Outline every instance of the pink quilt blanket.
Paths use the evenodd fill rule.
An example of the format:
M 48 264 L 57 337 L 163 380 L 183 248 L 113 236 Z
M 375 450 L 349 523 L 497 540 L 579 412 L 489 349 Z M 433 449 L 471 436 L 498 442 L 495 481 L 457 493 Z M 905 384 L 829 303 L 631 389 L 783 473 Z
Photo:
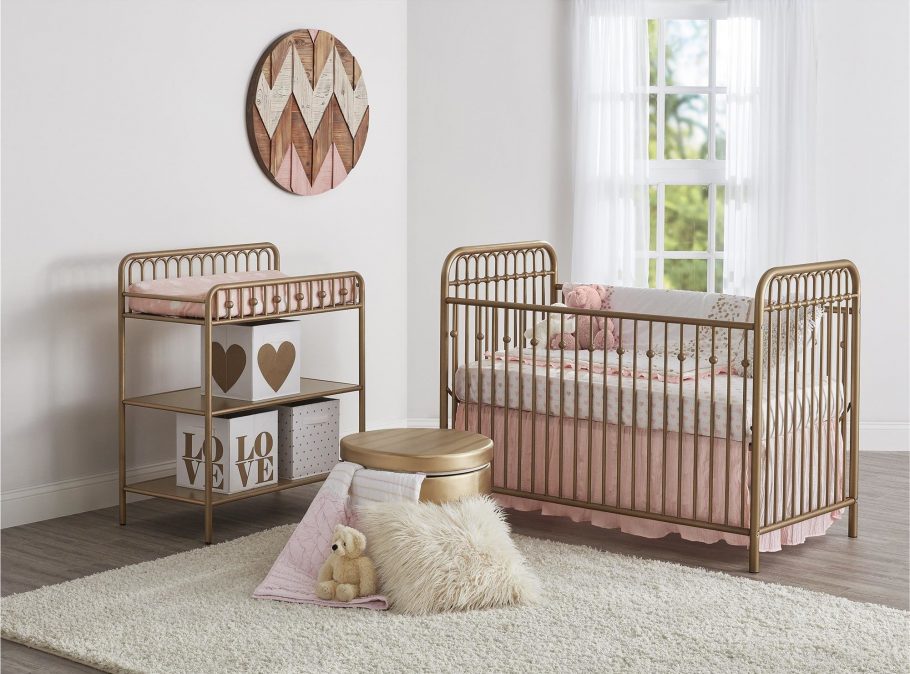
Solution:
M 356 526 L 351 499 L 352 484 L 358 471 L 361 491 L 375 494 L 374 498 L 359 497 L 357 502 L 405 500 L 417 501 L 424 476 L 420 474 L 392 473 L 364 470 L 357 463 L 341 462 L 332 470 L 266 577 L 253 593 L 254 598 L 316 604 L 335 607 L 353 607 L 383 610 L 389 608 L 386 596 L 376 595 L 356 598 L 350 602 L 327 601 L 318 598 L 314 591 L 319 570 L 329 554 L 334 527 L 338 524 Z

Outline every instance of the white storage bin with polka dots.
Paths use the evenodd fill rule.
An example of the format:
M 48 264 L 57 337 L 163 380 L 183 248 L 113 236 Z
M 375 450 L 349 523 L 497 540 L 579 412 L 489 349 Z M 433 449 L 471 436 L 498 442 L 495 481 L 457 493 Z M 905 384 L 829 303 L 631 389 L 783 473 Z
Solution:
M 290 405 L 278 406 L 278 477 L 282 479 L 297 479 L 330 471 L 339 460 L 339 400 L 331 398 L 319 398 Z

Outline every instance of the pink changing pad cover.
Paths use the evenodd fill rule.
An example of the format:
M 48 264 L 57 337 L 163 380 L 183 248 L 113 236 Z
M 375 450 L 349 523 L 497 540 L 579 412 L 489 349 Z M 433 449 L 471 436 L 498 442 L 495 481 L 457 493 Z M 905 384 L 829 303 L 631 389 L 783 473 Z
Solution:
M 318 306 L 323 301 L 327 306 L 354 302 L 353 277 L 340 279 L 285 284 L 279 282 L 289 276 L 278 270 L 264 270 L 139 281 L 129 286 L 128 292 L 175 297 L 171 299 L 129 297 L 128 311 L 165 316 L 203 318 L 205 314 L 205 297 L 212 287 L 219 284 L 253 281 L 276 280 L 277 284 L 244 289 L 233 289 L 219 292 L 215 302 L 218 312 L 217 318 L 239 317 L 241 307 L 248 307 L 243 315 L 258 315 L 286 310 L 290 301 L 292 310 L 308 309 Z M 323 298 L 318 295 L 325 291 Z

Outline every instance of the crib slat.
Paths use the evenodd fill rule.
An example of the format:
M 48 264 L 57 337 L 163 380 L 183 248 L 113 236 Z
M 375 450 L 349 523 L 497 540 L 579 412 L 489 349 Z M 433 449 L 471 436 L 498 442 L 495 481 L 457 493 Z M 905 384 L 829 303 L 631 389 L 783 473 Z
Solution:
M 693 423 L 692 434 L 695 439 L 695 443 L 692 447 L 692 519 L 698 518 L 698 445 L 699 436 L 698 401 L 698 381 L 700 378 L 698 368 L 698 354 L 699 348 L 698 339 L 701 332 L 701 328 L 695 328 L 695 399 L 692 412 Z M 708 520 L 710 521 L 711 517 L 709 513 Z
M 809 365 L 807 358 L 807 320 L 808 308 L 803 312 L 803 321 L 801 363 L 800 423 L 799 427 L 800 447 L 800 487 L 799 512 L 794 514 L 801 515 L 808 511 L 809 505 L 807 498 L 807 480 L 808 474 L 806 464 L 806 432 L 808 425 L 806 399 L 806 375 Z M 808 292 L 808 275 L 801 275 L 802 287 L 802 295 L 804 299 L 810 299 Z
M 503 446 L 503 483 L 508 489 L 509 485 L 509 415 L 510 398 L 509 393 L 510 384 L 509 367 L 510 360 L 509 355 L 509 342 L 510 344 L 508 315 L 506 314 L 503 324 L 503 346 L 505 355 L 504 360 L 504 400 L 503 408 L 505 411 L 503 415 L 503 436 L 501 442 Z M 521 400 L 519 396 L 519 403 L 518 407 L 520 420 Z M 493 424 L 492 419 L 493 411 L 491 409 L 491 428 Z M 522 361 L 519 355 L 519 366 Z
M 715 433 L 715 388 L 716 370 L 715 366 L 717 361 L 716 354 L 716 341 L 715 328 L 711 327 L 711 354 L 709 361 L 711 368 L 710 386 L 709 427 L 708 485 L 708 521 L 713 521 L 714 517 L 713 505 L 714 493 L 714 455 Z
M 631 502 L 631 508 L 636 510 L 636 485 L 637 481 L 636 464 L 636 439 L 638 408 L 637 405 L 637 371 L 638 349 L 638 320 L 633 320 L 633 371 L 632 382 L 631 405 L 632 428 L 631 439 Z
M 607 358 L 605 352 L 604 359 L 604 370 L 601 383 L 602 393 L 602 427 L 601 431 L 602 441 L 601 478 L 601 503 L 606 506 L 607 498 L 606 494 L 607 492 L 607 448 L 608 426 L 608 377 Z
M 594 358 L 593 337 L 589 353 L 588 372 L 588 387 L 587 440 L 587 481 L 586 500 L 593 501 L 592 481 L 593 477 L 593 423 L 595 411 L 594 410 Z M 593 330 L 593 319 L 590 323 Z M 605 417 L 601 423 L 606 423 Z
M 565 343 L 561 336 L 559 345 L 560 351 L 559 394 L 559 420 L 558 424 L 559 440 L 558 489 L 558 493 L 561 499 L 563 496 L 564 440 L 564 428 L 562 422 L 565 418 Z M 560 334 L 565 335 L 565 313 L 560 313 Z
M 653 398 L 652 394 L 653 382 L 653 322 L 648 321 L 648 349 L 646 353 L 648 360 L 648 377 L 647 398 L 648 402 L 647 419 L 647 453 L 646 486 L 646 511 L 651 512 L 652 455 L 653 413 Z
M 580 403 L 579 396 L 579 380 L 580 376 L 579 363 L 579 342 L 578 335 L 579 331 L 576 323 L 576 336 L 574 348 L 573 387 L 574 394 L 573 407 L 573 439 L 572 460 L 573 464 L 572 477 L 572 489 L 573 499 L 578 499 L 577 489 L 578 487 L 578 428 Z M 593 328 L 594 320 L 588 321 L 589 331 L 589 339 L 593 339 Z
M 617 421 L 616 426 L 617 432 L 616 461 L 616 484 L 615 505 L 621 508 L 621 471 L 622 449 L 622 426 L 623 422 L 622 405 L 624 397 L 622 383 L 623 355 L 624 355 L 623 342 L 622 317 L 618 321 L 618 327 L 619 341 L 617 351 L 619 366 L 617 369 Z
M 747 507 L 746 496 L 747 491 L 746 468 L 749 461 L 748 453 L 749 446 L 746 440 L 746 434 L 749 430 L 747 423 L 748 398 L 749 386 L 743 383 L 743 396 L 741 430 L 741 479 L 740 486 L 741 502 L 740 525 L 745 527 Z M 743 330 L 744 347 L 743 354 L 743 364 L 744 379 L 748 370 L 749 364 L 749 330 Z M 760 443 L 760 432 L 757 426 L 759 419 L 753 419 L 753 426 L 751 434 L 752 452 L 760 451 L 756 445 Z M 750 498 L 755 499 L 759 498 L 758 493 L 751 493 Z M 756 372 L 753 368 L 753 377 Z
M 662 515 L 667 515 L 667 432 L 670 426 L 670 421 L 668 415 L 670 407 L 670 399 L 667 395 L 667 362 L 670 358 L 670 345 L 668 339 L 670 328 L 670 324 L 664 321 L 664 405 L 663 428 L 663 450 L 664 454 L 660 473 L 663 480 L 663 488 L 661 491 L 661 502 L 660 511 Z
M 550 428 L 551 406 L 551 345 L 549 337 L 546 341 L 546 359 L 545 370 L 546 376 L 545 399 L 546 407 L 544 416 L 545 422 L 545 455 L 544 484 L 544 493 L 550 496 Z M 549 323 L 551 316 L 550 311 L 544 312 L 549 330 Z
M 516 311 L 515 334 L 515 341 L 518 354 L 518 376 L 517 449 L 517 490 L 523 490 L 523 459 L 524 449 L 523 438 L 524 400 L 524 376 L 523 372 L 524 350 L 524 332 L 526 328 L 526 310 L 520 310 L 520 321 Z

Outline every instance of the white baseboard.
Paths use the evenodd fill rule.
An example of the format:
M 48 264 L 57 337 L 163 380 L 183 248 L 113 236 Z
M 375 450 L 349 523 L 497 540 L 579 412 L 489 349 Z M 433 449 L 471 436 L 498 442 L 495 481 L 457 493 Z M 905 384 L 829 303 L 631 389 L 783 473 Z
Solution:
M 0 528 L 6 528 L 113 506 L 118 504 L 118 478 L 115 472 L 106 473 L 4 491 L 0 497 Z M 166 461 L 127 470 L 127 482 L 136 482 L 170 476 L 175 472 L 174 461 Z M 408 420 L 401 419 L 370 425 L 370 429 L 399 428 L 409 426 Z M 148 497 L 130 494 L 128 501 L 142 500 Z
M 4 491 L 0 500 L 0 529 L 112 506 L 118 504 L 118 476 L 115 472 L 106 473 Z M 174 461 L 167 461 L 127 470 L 127 482 L 135 482 L 160 478 L 174 474 Z M 145 497 L 133 497 L 129 500 L 139 500 Z
M 860 422 L 860 445 L 861 451 L 910 451 L 910 422 Z
M 117 505 L 117 475 L 115 471 L 96 475 L 4 491 L 0 500 L 0 529 Z M 863 451 L 910 451 L 910 422 L 862 422 L 860 426 L 861 436 L 861 447 Z M 135 468 L 127 471 L 129 482 L 150 480 L 174 474 L 173 460 Z M 428 428 L 438 427 L 438 418 L 411 418 L 406 420 L 400 420 L 370 425 L 371 429 L 395 428 L 399 427 Z M 145 498 L 135 495 L 135 500 Z

